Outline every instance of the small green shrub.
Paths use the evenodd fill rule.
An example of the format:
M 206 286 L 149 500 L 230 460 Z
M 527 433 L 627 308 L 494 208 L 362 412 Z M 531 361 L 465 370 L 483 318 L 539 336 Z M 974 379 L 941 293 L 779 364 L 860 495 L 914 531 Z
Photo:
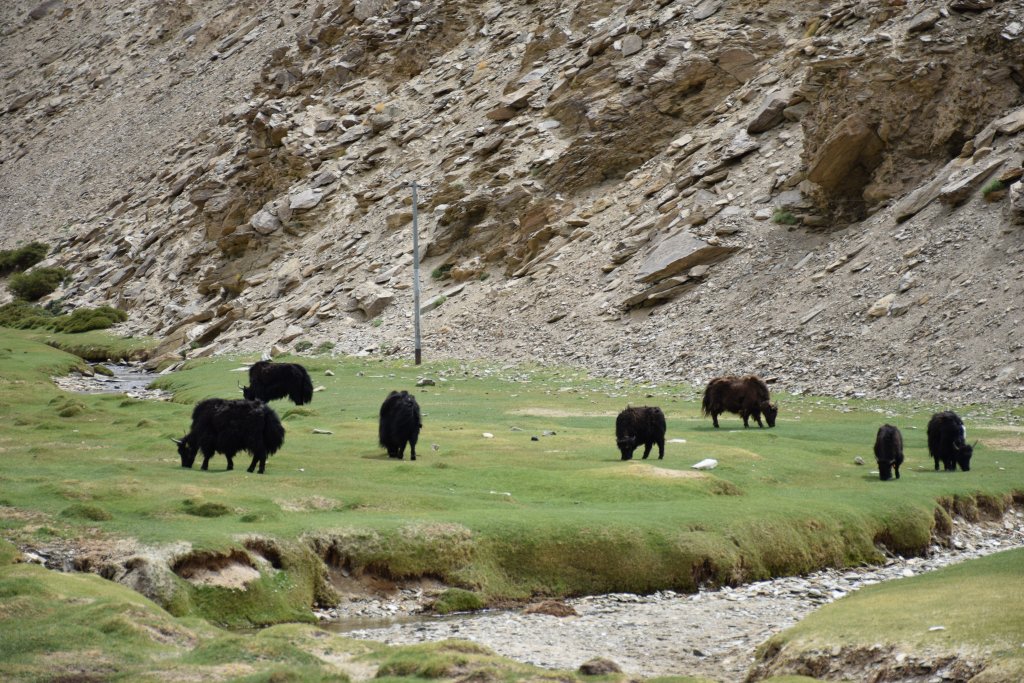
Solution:
M 378 317 L 371 321 L 371 325 L 376 328 L 382 327 L 381 326 L 383 322 L 382 317 Z
M 1006 189 L 1006 185 L 998 179 L 993 179 L 984 185 L 981 190 L 983 197 L 987 198 L 994 193 L 1000 192 Z
M 83 308 L 75 309 L 71 314 L 57 317 L 53 322 L 52 326 L 55 331 L 69 333 L 79 333 L 99 329 L 106 329 L 117 323 L 126 321 L 128 316 L 124 311 L 107 306 L 102 306 L 98 308 Z
M 454 264 L 445 264 L 434 269 L 431 274 L 432 279 L 437 280 L 441 280 L 450 278 L 450 271 Z
M 53 318 L 45 309 L 22 300 L 17 300 L 0 307 L 0 326 L 21 329 L 43 328 L 50 324 Z
M 54 267 L 41 268 L 25 273 L 17 273 L 11 276 L 8 283 L 8 288 L 15 297 L 29 301 L 35 301 L 53 292 L 70 274 L 66 269 Z
M 485 604 L 482 598 L 474 592 L 456 588 L 452 588 L 444 591 L 435 601 L 432 606 L 433 611 L 438 614 L 447 614 L 455 612 L 463 612 L 483 609 Z
M 334 342 L 327 341 L 320 344 L 316 349 L 316 353 L 321 354 L 325 354 L 330 352 L 336 347 Z
M 13 272 L 18 272 L 26 270 L 44 259 L 49 250 L 49 246 L 43 243 L 34 242 L 14 250 L 0 250 L 0 277 L 5 276 Z
M 478 278 L 481 282 L 485 281 L 490 278 L 490 273 L 484 271 L 480 273 Z
M 790 211 L 779 208 L 775 210 L 772 217 L 772 221 L 777 224 L 792 225 L 797 223 L 798 219 Z
M 295 352 L 303 352 L 308 350 L 313 347 L 313 343 L 307 340 L 303 340 L 298 342 L 294 345 Z
M 82 504 L 75 504 L 65 509 L 61 512 L 61 516 L 65 517 L 83 519 L 94 521 L 107 521 L 113 519 L 111 513 L 97 506 Z

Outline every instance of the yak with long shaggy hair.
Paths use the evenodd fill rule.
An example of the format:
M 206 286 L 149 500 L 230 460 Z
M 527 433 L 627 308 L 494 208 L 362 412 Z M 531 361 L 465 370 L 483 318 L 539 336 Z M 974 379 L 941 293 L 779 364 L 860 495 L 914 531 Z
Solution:
M 249 386 L 242 388 L 244 398 L 248 400 L 258 400 L 266 402 L 287 397 L 298 406 L 311 402 L 313 393 L 312 381 L 306 369 L 301 365 L 293 363 L 278 363 L 262 360 L 253 364 L 249 369 Z
M 619 413 L 616 420 L 616 442 L 621 454 L 621 460 L 632 460 L 634 450 L 642 444 L 645 448 L 642 458 L 647 459 L 654 445 L 658 445 L 659 459 L 663 459 L 664 455 L 666 424 L 665 416 L 661 409 L 657 407 L 642 406 L 644 407 L 628 407 Z
M 927 435 L 929 451 L 934 460 L 935 470 L 939 469 L 940 461 L 943 466 L 944 471 L 955 471 L 958 466 L 965 472 L 970 470 L 970 463 L 973 453 L 973 445 L 966 443 L 966 429 L 962 420 L 954 411 L 944 411 L 934 414 L 927 425 Z
M 760 428 L 764 426 L 761 419 L 763 413 L 769 428 L 774 427 L 778 409 L 776 404 L 771 403 L 767 384 L 759 377 L 753 375 L 741 376 L 729 376 L 714 378 L 708 384 L 703 395 L 702 408 L 703 415 L 712 417 L 714 427 L 719 428 L 718 416 L 725 412 L 737 413 L 742 417 L 745 428 L 749 426 L 748 418 L 753 417 Z
M 900 475 L 899 468 L 904 460 L 902 435 L 898 428 L 889 424 L 885 424 L 878 429 L 874 449 L 875 458 L 879 469 L 879 476 L 882 481 L 886 481 L 892 478 L 899 479 Z
M 248 451 L 253 457 L 247 471 L 251 473 L 258 466 L 258 473 L 263 474 L 268 456 L 278 451 L 284 443 L 285 431 L 276 413 L 263 402 L 240 399 L 232 400 L 213 398 L 199 402 L 193 410 L 191 429 L 181 440 L 176 440 L 182 467 L 192 468 L 198 451 L 203 453 L 202 470 L 207 470 L 210 459 L 217 452 L 224 453 L 227 459 L 227 470 L 233 470 L 233 458 L 239 451 Z
M 415 397 L 404 391 L 391 391 L 382 404 L 379 419 L 379 444 L 387 450 L 390 458 L 403 459 L 406 443 L 410 448 L 411 460 L 416 461 L 415 449 L 422 423 L 420 409 Z

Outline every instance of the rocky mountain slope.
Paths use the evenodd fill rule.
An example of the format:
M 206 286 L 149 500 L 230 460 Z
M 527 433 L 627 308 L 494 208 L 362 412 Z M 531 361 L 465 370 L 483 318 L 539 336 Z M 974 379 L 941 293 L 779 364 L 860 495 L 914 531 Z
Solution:
M 48 261 L 70 268 L 74 277 L 56 296 L 76 305 L 113 303 L 129 311 L 128 331 L 159 336 L 164 359 L 332 343 L 337 352 L 412 355 L 412 185 L 418 184 L 424 355 L 568 363 L 613 376 L 702 383 L 715 374 L 757 371 L 785 391 L 991 402 L 1024 397 L 1024 188 L 1024 7 L 1015 0 L 732 0 L 525 0 L 470 3 L 451 0 L 213 1 L 13 0 L 0 6 L 0 248 L 42 238 L 59 246 Z

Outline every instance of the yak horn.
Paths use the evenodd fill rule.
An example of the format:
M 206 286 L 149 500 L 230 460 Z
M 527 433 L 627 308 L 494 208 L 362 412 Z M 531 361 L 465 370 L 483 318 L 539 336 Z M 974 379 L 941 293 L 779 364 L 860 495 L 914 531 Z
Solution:
M 176 439 L 172 437 L 168 437 L 175 443 L 180 445 L 182 442 L 182 440 Z

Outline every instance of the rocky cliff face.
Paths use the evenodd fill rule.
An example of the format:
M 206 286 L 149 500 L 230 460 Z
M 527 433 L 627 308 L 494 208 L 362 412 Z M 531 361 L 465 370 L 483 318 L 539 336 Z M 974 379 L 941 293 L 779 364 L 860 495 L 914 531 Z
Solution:
M 1024 397 L 1024 266 L 1024 192 L 1020 181 L 1024 148 L 1024 10 L 1018 2 L 991 0 L 656 1 L 602 0 L 489 2 L 350 0 L 317 3 L 48 0 L 4 3 L 1 9 L 0 220 L 4 248 L 42 237 L 60 245 L 50 261 L 72 269 L 75 278 L 57 295 L 75 304 L 113 303 L 130 311 L 129 330 L 162 337 L 161 354 L 177 357 L 331 342 L 342 352 L 412 353 L 412 181 L 419 185 L 425 355 L 568 363 L 627 378 L 703 381 L 718 373 L 759 372 L 784 390 L 965 400 Z

